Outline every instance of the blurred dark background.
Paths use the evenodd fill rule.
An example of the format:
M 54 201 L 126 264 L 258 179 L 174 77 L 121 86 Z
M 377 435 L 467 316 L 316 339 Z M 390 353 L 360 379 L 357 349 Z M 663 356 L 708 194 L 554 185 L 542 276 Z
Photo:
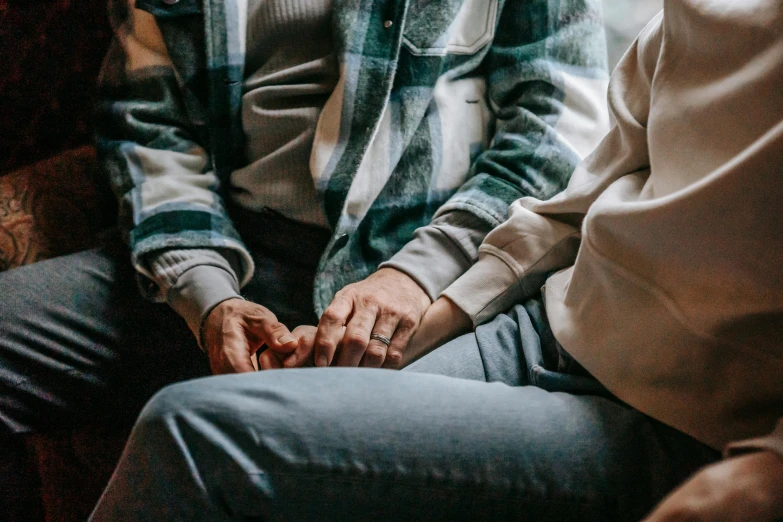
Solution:
M 91 112 L 93 92 L 98 70 L 110 38 L 110 32 L 106 12 L 106 0 L 0 0 L 0 174 L 53 155 L 63 150 L 74 148 L 91 140 Z

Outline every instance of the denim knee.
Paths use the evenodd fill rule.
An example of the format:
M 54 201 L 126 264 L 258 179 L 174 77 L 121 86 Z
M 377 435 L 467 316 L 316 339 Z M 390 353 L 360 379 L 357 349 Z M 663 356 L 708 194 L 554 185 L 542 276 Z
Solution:
M 139 422 L 145 421 L 156 420 L 176 415 L 184 411 L 193 410 L 198 410 L 200 403 L 204 401 L 206 395 L 203 389 L 202 381 L 206 381 L 208 378 L 182 382 L 169 385 L 163 388 L 153 395 L 149 400 L 139 415 Z
M 171 384 L 158 391 L 148 402 L 140 414 L 138 424 L 159 422 L 164 419 L 171 419 L 185 417 L 197 417 L 228 426 L 243 415 L 235 415 L 235 412 L 247 409 L 249 400 L 256 412 L 266 412 L 275 401 L 277 394 L 270 389 L 275 387 L 268 384 L 269 379 L 265 379 L 263 374 L 239 374 L 207 377 Z M 247 377 L 253 378 L 252 390 L 247 384 Z

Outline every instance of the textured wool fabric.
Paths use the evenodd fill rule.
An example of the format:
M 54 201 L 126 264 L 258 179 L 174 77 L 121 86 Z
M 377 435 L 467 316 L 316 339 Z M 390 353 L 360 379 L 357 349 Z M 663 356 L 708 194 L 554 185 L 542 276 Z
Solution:
M 613 74 L 609 94 L 616 125 L 596 151 L 576 170 L 567 190 L 549 201 L 525 197 L 512 206 L 510 219 L 487 236 L 477 263 L 445 293 L 479 324 L 545 286 L 546 307 L 554 335 L 570 354 L 614 394 L 632 406 L 718 449 L 736 440 L 770 433 L 783 413 L 783 235 L 783 213 L 781 207 L 783 151 L 783 6 L 778 0 L 756 0 L 748 2 L 687 0 L 667 3 L 667 9 L 646 28 Z
M 455 210 L 470 212 L 490 228 L 505 220 L 509 203 L 526 194 L 546 199 L 563 189 L 580 158 L 602 137 L 609 124 L 604 102 L 606 53 L 598 0 L 521 1 L 517 0 L 467 0 L 432 3 L 372 1 L 336 4 L 332 14 L 332 41 L 339 69 L 338 83 L 320 114 L 309 165 L 333 238 L 324 251 L 316 279 L 312 304 L 320 314 L 340 288 L 364 278 L 414 238 L 414 231 Z M 103 168 L 120 196 L 121 221 L 129 240 L 134 264 L 141 275 L 151 276 L 143 260 L 144 254 L 168 248 L 229 248 L 241 257 L 240 283 L 247 282 L 253 271 L 252 259 L 226 213 L 223 197 L 231 194 L 230 174 L 246 164 L 245 138 L 241 123 L 247 5 L 244 0 L 181 0 L 173 5 L 160 0 L 137 0 L 133 9 L 126 0 L 114 0 L 111 12 L 117 36 L 102 73 L 97 122 Z M 161 289 L 151 286 L 147 296 L 162 300 Z M 437 257 L 421 265 L 437 272 Z
M 248 5 L 244 93 L 242 101 L 242 124 L 246 139 L 247 165 L 234 171 L 231 176 L 231 185 L 237 205 L 256 211 L 271 209 L 293 220 L 323 227 L 327 224 L 308 165 L 319 114 L 337 81 L 338 73 L 336 58 L 332 50 L 330 27 L 332 2 L 326 0 L 315 2 L 296 0 L 249 0 Z M 466 211 L 454 210 L 435 219 L 430 225 L 418 229 L 409 243 L 381 267 L 392 267 L 404 272 L 417 282 L 433 300 L 477 259 L 477 248 L 491 227 L 487 222 Z M 240 294 L 236 275 L 242 271 L 235 261 L 233 270 L 227 261 L 219 259 L 223 255 L 231 256 L 231 250 L 214 251 L 197 248 L 154 252 L 144 257 L 161 295 L 186 320 L 193 331 L 198 332 L 205 317 L 217 303 Z M 427 262 L 438 258 L 438 270 L 433 270 Z

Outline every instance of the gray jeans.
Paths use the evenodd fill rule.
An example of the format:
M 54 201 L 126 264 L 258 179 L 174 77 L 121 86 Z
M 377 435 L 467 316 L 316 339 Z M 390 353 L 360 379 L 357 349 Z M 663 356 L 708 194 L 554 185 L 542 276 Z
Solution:
M 661 498 L 696 469 L 718 458 L 717 452 L 617 401 L 557 348 L 543 320 L 540 303 L 532 301 L 429 354 L 404 371 L 356 369 L 318 369 L 286 370 L 200 379 L 167 387 L 150 401 L 139 418 L 115 473 L 93 515 L 92 521 L 225 520 L 564 520 L 585 521 L 638 520 Z
M 112 238 L 101 248 L 45 261 L 0 273 L 0 452 L 0 519 L 23 520 L 25 508 L 21 505 L 30 481 L 23 471 L 25 455 L 19 435 L 82 426 L 89 423 L 112 424 L 128 429 L 150 396 L 167 384 L 210 374 L 208 362 L 183 320 L 166 305 L 150 303 L 141 297 L 130 262 L 130 254 L 117 237 Z M 243 289 L 247 297 L 270 308 L 282 322 L 292 327 L 302 324 L 316 324 L 312 303 L 313 280 L 319 257 L 329 239 L 329 231 L 297 224 L 269 212 L 257 213 L 234 211 L 235 221 L 254 257 L 257 268 L 252 281 Z

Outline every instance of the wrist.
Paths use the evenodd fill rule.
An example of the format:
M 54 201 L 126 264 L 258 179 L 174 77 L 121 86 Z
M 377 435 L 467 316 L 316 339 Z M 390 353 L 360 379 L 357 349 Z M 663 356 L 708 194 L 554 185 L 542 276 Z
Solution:
M 419 327 L 404 354 L 403 361 L 403 366 L 408 364 L 453 339 L 472 330 L 472 322 L 469 316 L 451 300 L 446 297 L 440 297 L 426 311 Z
M 428 294 L 422 284 L 406 272 L 393 267 L 382 267 L 376 273 L 380 276 L 387 275 L 387 274 L 397 279 L 403 279 L 412 288 L 418 289 L 418 297 L 420 308 L 422 315 L 430 308 L 433 303 L 433 301 Z
M 167 301 L 174 311 L 184 319 L 201 345 L 200 328 L 206 316 L 220 303 L 231 298 L 239 297 L 239 289 L 235 277 L 224 269 L 210 265 L 199 265 L 193 267 L 181 274 L 175 285 L 170 288 L 167 295 Z
M 433 305 L 432 310 L 434 324 L 436 324 L 441 332 L 441 334 L 438 338 L 439 345 L 454 339 L 459 336 L 469 332 L 473 330 L 473 324 L 469 315 L 452 300 L 445 296 L 440 298 Z
M 197 335 L 196 335 L 198 344 L 202 351 L 207 352 L 207 348 L 206 343 L 204 330 L 208 320 L 212 313 L 218 309 L 222 305 L 228 301 L 235 299 L 246 301 L 248 300 L 242 296 L 238 294 L 236 295 L 228 296 L 221 300 L 215 303 L 204 312 L 200 322 Z

